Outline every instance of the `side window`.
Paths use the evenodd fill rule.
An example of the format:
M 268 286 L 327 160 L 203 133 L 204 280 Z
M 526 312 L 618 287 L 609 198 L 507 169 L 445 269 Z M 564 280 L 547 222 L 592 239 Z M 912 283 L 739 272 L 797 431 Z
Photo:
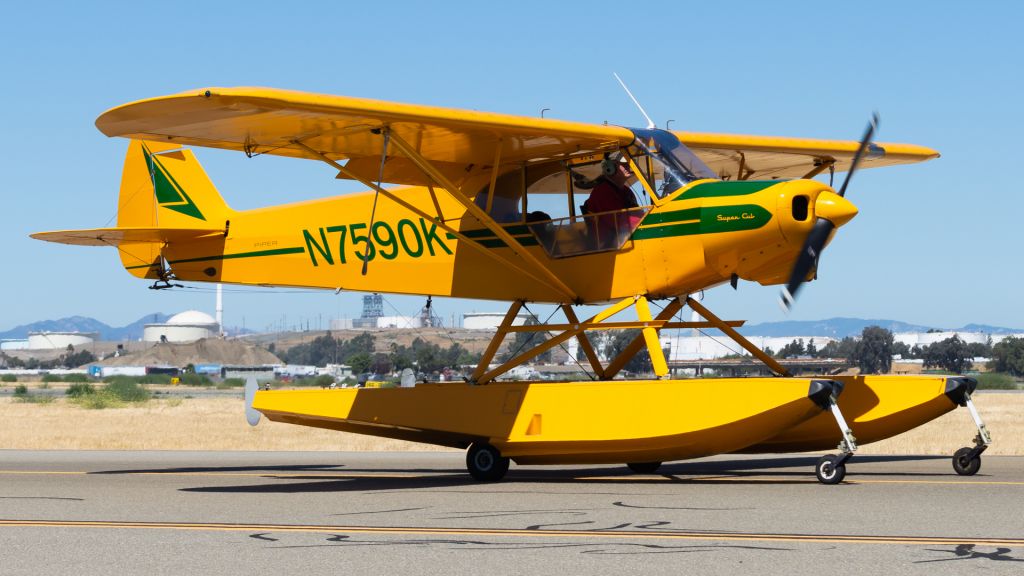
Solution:
M 515 223 L 524 221 L 522 208 L 524 187 L 522 169 L 514 169 L 498 177 L 494 194 L 490 194 L 490 183 L 485 184 L 474 198 L 474 203 L 486 212 L 498 223 Z
M 650 203 L 642 184 L 634 180 L 624 181 L 629 172 L 606 174 L 606 163 L 614 161 L 613 172 L 620 166 L 619 157 L 599 155 L 530 167 L 527 191 L 527 222 L 532 233 L 549 256 L 556 258 L 569 257 L 624 249 L 639 222 L 650 208 Z

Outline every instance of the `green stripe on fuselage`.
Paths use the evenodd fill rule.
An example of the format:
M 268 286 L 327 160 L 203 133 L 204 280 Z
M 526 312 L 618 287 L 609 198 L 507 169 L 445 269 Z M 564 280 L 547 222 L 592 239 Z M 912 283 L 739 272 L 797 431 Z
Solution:
M 687 209 L 652 213 L 646 216 L 641 222 L 641 226 L 645 226 L 649 225 L 693 221 L 700 220 L 701 208 L 691 208 Z
M 741 231 L 757 229 L 767 224 L 772 218 L 772 213 L 758 205 L 739 205 L 733 206 L 707 207 L 695 209 L 699 214 L 699 220 L 661 226 L 647 226 L 649 217 L 643 221 L 644 226 L 635 231 L 632 236 L 632 240 L 639 240 L 691 235 Z M 674 213 L 670 212 L 663 215 L 671 217 Z M 662 220 L 667 222 L 671 222 L 676 220 Z M 691 212 L 688 210 L 679 212 Z
M 169 264 L 174 264 L 194 262 L 213 261 L 232 259 L 270 256 L 305 253 L 305 247 L 294 247 L 290 248 L 282 248 L 230 254 L 224 254 L 173 260 L 168 260 Z
M 675 197 L 672 201 L 681 201 L 701 198 L 705 198 L 749 195 L 760 191 L 781 182 L 779 181 L 714 181 L 698 184 Z

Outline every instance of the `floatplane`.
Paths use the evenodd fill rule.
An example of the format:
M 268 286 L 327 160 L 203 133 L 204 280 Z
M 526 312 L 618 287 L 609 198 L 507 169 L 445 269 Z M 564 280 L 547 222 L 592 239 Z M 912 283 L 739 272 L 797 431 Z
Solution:
M 820 458 L 815 471 L 821 483 L 840 483 L 856 447 L 910 430 L 960 406 L 967 406 L 979 430 L 973 446 L 957 450 L 952 463 L 959 474 L 974 474 L 990 438 L 970 398 L 976 384 L 971 378 L 938 375 L 795 377 L 736 331 L 744 322 L 722 320 L 691 295 L 740 280 L 782 286 L 783 303 L 790 306 L 802 284 L 814 278 L 822 250 L 858 210 L 845 196 L 855 170 L 925 161 L 939 154 L 924 146 L 873 142 L 874 119 L 859 142 L 668 131 L 649 121 L 640 129 L 260 88 L 201 88 L 126 104 L 103 113 L 95 123 L 104 135 L 129 138 L 115 227 L 38 233 L 33 238 L 60 243 L 116 247 L 125 270 L 160 287 L 181 281 L 316 288 L 507 301 L 511 306 L 471 376 L 464 382 L 425 383 L 390 389 L 248 390 L 251 415 L 275 421 L 467 449 L 467 471 L 479 481 L 503 479 L 511 461 L 521 464 L 624 463 L 637 472 L 654 472 L 663 462 L 738 452 L 839 451 Z M 323 162 L 335 178 L 360 182 L 368 191 L 244 211 L 230 209 L 188 147 L 207 147 Z M 774 371 L 768 378 L 671 379 L 659 339 L 660 330 L 684 328 L 718 329 Z M 510 370 L 575 337 L 594 377 L 588 381 L 545 382 L 503 380 Z M 615 358 L 601 358 L 587 334 L 628 328 L 639 333 Z M 502 363 L 493 362 L 506 335 L 526 331 L 548 332 L 552 337 Z M 519 326 L 513 321 L 526 303 L 555 304 L 565 316 L 565 323 Z M 656 379 L 616 379 L 633 355 L 647 349 Z M 814 178 L 827 172 L 847 172 L 839 190 Z M 602 312 L 580 320 L 574 306 L 602 305 Z M 673 319 L 686 306 L 703 320 L 686 322 Z

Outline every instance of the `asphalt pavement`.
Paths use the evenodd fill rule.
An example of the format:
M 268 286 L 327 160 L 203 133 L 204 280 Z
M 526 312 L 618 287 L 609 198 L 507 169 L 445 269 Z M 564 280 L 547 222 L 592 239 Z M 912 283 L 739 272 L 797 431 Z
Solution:
M 485 484 L 472 481 L 464 470 L 464 457 L 459 453 L 190 452 L 0 451 L 0 574 L 474 574 L 804 574 L 951 574 L 970 569 L 992 574 L 1024 574 L 1024 457 L 984 457 L 981 471 L 971 478 L 954 475 L 948 457 L 864 456 L 851 460 L 845 484 L 821 486 L 812 475 L 816 455 L 726 456 L 666 465 L 654 475 L 637 475 L 620 466 L 512 467 L 504 482 Z

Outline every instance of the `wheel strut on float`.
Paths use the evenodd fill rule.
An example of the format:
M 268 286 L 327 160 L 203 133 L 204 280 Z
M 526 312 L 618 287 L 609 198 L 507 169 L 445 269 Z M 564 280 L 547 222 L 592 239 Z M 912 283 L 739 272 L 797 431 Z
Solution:
M 492 482 L 501 480 L 509 470 L 510 459 L 502 456 L 496 448 L 486 443 L 473 443 L 467 451 L 466 463 L 468 471 L 473 478 L 479 481 Z

